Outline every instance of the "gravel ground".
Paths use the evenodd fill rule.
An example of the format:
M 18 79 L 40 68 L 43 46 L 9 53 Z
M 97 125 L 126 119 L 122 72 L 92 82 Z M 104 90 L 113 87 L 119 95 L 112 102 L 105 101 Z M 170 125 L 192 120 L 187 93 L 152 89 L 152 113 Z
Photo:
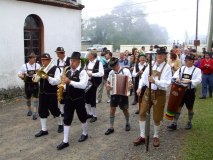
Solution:
M 44 137 L 36 138 L 34 136 L 40 129 L 40 123 L 39 119 L 35 120 L 31 120 L 31 117 L 27 117 L 25 104 L 23 98 L 18 98 L 9 103 L 1 102 L 0 105 L 0 160 L 59 160 L 72 160 L 133 160 L 166 160 L 181 159 L 180 151 L 185 135 L 187 132 L 184 128 L 184 119 L 183 115 L 180 117 L 178 130 L 174 132 L 170 132 L 166 130 L 166 126 L 170 123 L 166 119 L 162 123 L 160 134 L 160 147 L 155 149 L 152 145 L 153 126 L 151 124 L 150 145 L 149 150 L 147 153 L 144 145 L 138 146 L 133 146 L 133 141 L 137 138 L 139 134 L 138 115 L 134 114 L 137 107 L 130 105 L 130 113 L 131 131 L 127 132 L 124 130 L 125 120 L 123 114 L 119 108 L 117 110 L 115 120 L 115 131 L 113 134 L 106 136 L 104 134 L 109 125 L 109 104 L 106 103 L 107 100 L 105 96 L 102 103 L 97 104 L 97 110 L 98 120 L 94 123 L 88 123 L 88 132 L 89 136 L 88 140 L 82 143 L 77 142 L 81 132 L 81 125 L 75 113 L 74 120 L 72 126 L 69 139 L 70 147 L 60 151 L 56 151 L 56 147 L 63 139 L 63 133 L 57 133 L 57 121 L 51 115 L 48 119 L 48 127 L 49 135 Z M 132 102 L 133 96 L 129 100 L 130 104 Z

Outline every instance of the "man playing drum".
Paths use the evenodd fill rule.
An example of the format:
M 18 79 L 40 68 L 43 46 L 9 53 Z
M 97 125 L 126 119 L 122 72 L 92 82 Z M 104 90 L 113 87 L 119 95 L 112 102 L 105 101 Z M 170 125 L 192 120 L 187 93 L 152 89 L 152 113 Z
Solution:
M 172 75 L 171 67 L 166 63 L 166 59 L 167 53 L 165 47 L 161 47 L 157 49 L 156 63 L 155 61 L 152 68 L 152 76 L 149 76 L 149 68 L 150 66 L 147 67 L 142 75 L 142 77 L 139 82 L 138 91 L 137 89 L 137 94 L 140 95 L 142 87 L 146 85 L 147 87 L 142 100 L 142 104 L 139 115 L 140 115 L 139 125 L 140 127 L 140 136 L 133 142 L 135 146 L 146 143 L 145 142 L 145 132 L 146 118 L 146 114 L 149 108 L 149 99 L 151 98 L 151 103 L 153 107 L 154 132 L 153 142 L 153 146 L 156 147 L 160 146 L 159 139 L 159 135 L 160 123 L 163 118 L 164 114 L 164 109 L 166 101 L 166 91 L 169 86 L 171 81 Z M 149 84 L 151 81 L 151 96 L 150 98 L 149 95 Z
M 184 104 L 185 104 L 188 110 L 188 121 L 186 126 L 185 129 L 190 129 L 192 128 L 192 124 L 191 121 L 193 117 L 194 113 L 193 111 L 193 107 L 195 99 L 195 88 L 200 82 L 201 84 L 201 70 L 198 68 L 194 66 L 194 60 L 195 56 L 191 54 L 190 55 L 186 55 L 185 60 L 185 66 L 183 66 L 175 72 L 173 78 L 177 79 L 176 80 L 176 82 L 182 83 L 184 85 L 188 86 L 187 90 L 185 92 L 181 102 L 180 106 L 174 116 L 174 119 L 171 125 L 167 126 L 168 130 L 176 130 L 177 128 L 177 122 L 179 118 L 180 114 L 180 112 Z

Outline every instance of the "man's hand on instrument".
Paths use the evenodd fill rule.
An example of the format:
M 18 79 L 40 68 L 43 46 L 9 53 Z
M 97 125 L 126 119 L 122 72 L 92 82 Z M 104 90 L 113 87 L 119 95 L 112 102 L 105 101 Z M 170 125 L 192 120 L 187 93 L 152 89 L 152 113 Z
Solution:
M 20 74 L 17 76 L 23 80 L 25 79 L 25 74 Z
M 62 78 L 62 83 L 66 84 L 70 84 L 71 81 L 68 77 L 64 76 Z
M 191 80 L 187 79 L 180 81 L 183 83 L 191 83 Z
M 87 71 L 88 76 L 91 77 L 92 77 L 92 71 Z
M 141 94 L 141 89 L 139 88 L 138 87 L 137 91 L 136 91 L 138 96 L 142 95 Z
M 181 83 L 181 80 L 178 78 L 176 78 L 176 82 Z
M 129 88 L 132 89 L 133 89 L 133 83 L 131 81 L 129 84 Z
M 155 81 L 153 77 L 154 76 L 149 76 L 148 78 L 149 82 L 154 83 L 155 83 Z
M 106 88 L 107 90 L 111 90 L 112 88 L 110 84 L 108 83 L 106 83 Z

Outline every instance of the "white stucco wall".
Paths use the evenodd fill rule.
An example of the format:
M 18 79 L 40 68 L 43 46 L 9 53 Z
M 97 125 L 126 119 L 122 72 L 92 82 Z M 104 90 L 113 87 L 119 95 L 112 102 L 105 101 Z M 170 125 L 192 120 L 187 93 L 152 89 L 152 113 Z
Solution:
M 56 60 L 55 52 L 56 47 L 60 46 L 64 47 L 67 55 L 69 55 L 74 51 L 80 51 L 81 47 L 81 11 L 77 10 L 63 8 L 26 2 L 22 2 L 13 0 L 0 0 L 0 53 L 0 89 L 5 88 L 5 89 L 12 88 L 16 86 L 22 86 L 23 82 L 17 77 L 17 72 L 22 64 L 24 63 L 24 23 L 27 16 L 31 14 L 35 14 L 39 16 L 43 22 L 44 28 L 44 51 L 51 54 L 52 57 Z

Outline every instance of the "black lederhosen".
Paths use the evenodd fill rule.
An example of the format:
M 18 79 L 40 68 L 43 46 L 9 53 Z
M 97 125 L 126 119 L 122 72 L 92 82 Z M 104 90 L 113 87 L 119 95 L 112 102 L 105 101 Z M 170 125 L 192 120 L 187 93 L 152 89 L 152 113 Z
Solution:
M 86 92 L 86 96 L 85 97 L 86 103 L 91 105 L 91 107 L 96 107 L 96 95 L 97 87 L 95 85 L 91 85 L 93 86 Z
M 86 93 L 85 97 L 86 103 L 91 105 L 91 107 L 96 107 L 96 92 L 98 87 L 101 83 L 102 81 L 102 77 L 93 77 L 91 78 L 92 86 Z M 99 70 L 99 63 L 101 62 L 97 61 L 96 62 L 96 63 L 93 68 L 92 71 L 92 73 L 97 73 Z M 86 66 L 86 70 L 88 70 L 87 68 L 88 64 L 87 62 Z
M 67 125 L 71 125 L 73 119 L 74 113 L 75 109 L 77 114 L 77 115 L 81 123 L 85 123 L 87 119 L 87 114 L 85 106 L 85 94 L 84 89 L 81 89 L 75 88 L 71 85 L 66 85 L 66 89 L 64 95 L 64 100 L 65 104 L 64 109 L 64 124 Z M 71 73 L 69 70 L 66 74 L 66 78 L 67 76 L 70 80 L 78 82 L 80 81 L 79 76 L 79 75 L 81 71 L 76 71 L 71 77 Z
M 110 104 L 111 107 L 115 107 L 119 106 L 119 107 L 121 110 L 128 109 L 129 105 L 128 96 L 116 95 L 111 95 L 111 99 Z
M 58 107 L 57 94 L 57 85 L 51 85 L 48 81 L 48 80 L 41 79 L 40 82 L 40 86 L 39 101 L 39 105 L 38 112 L 40 117 L 43 118 L 47 118 L 49 115 L 49 110 L 51 113 L 54 117 L 58 117 L 61 113 Z M 51 68 L 47 74 L 51 77 L 54 77 L 57 67 L 55 66 Z
M 195 99 L 195 88 L 191 88 L 191 84 L 190 83 L 188 87 L 189 87 L 185 92 L 182 100 L 180 105 L 182 108 L 184 104 L 186 105 L 187 109 L 191 110 L 192 108 L 193 110 L 193 107 Z M 184 71 L 186 67 L 183 69 L 182 78 L 189 79 L 191 80 L 192 78 L 192 76 L 194 72 L 196 67 L 195 66 L 191 74 L 192 75 L 186 74 L 184 74 Z M 179 74 L 180 76 L 181 70 L 180 68 Z
M 193 110 L 193 107 L 195 99 L 195 88 L 191 88 L 193 89 L 187 89 L 185 92 L 181 103 L 180 106 L 183 107 L 184 103 L 186 105 L 187 109 L 191 110 L 192 108 Z
M 39 87 L 38 83 L 26 83 L 25 81 L 25 91 L 26 99 L 30 99 L 31 97 L 38 98 Z
M 26 99 L 30 99 L 31 97 L 38 98 L 39 87 L 38 83 L 34 83 L 32 80 L 33 73 L 34 75 L 36 72 L 36 63 L 35 66 L 35 70 L 28 70 L 27 64 L 24 65 L 26 65 L 27 73 L 30 77 L 26 76 L 25 81 L 25 91 Z

